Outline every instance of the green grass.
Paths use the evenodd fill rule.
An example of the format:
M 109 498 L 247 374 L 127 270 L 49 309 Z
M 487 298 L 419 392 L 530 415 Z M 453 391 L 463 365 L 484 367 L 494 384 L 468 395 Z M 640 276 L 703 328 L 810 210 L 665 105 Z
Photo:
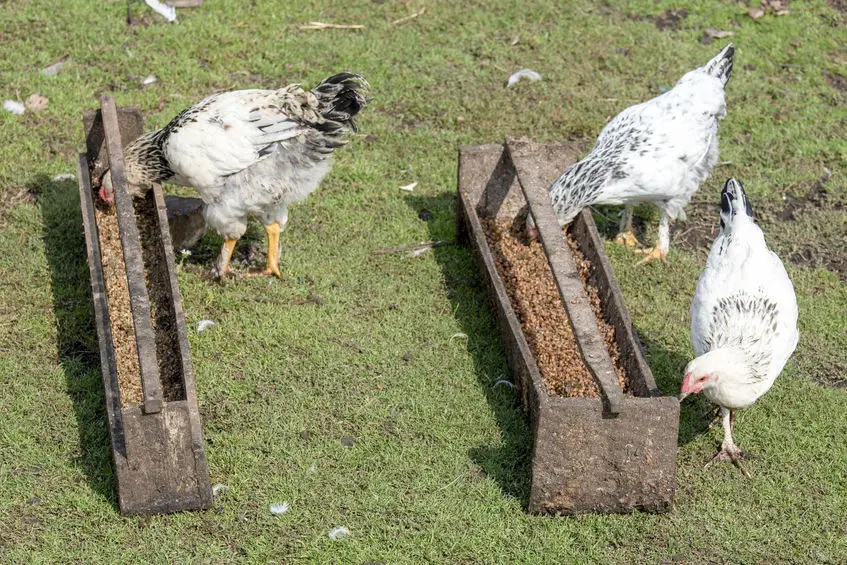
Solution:
M 820 268 L 843 256 L 847 111 L 843 86 L 847 16 L 821 2 L 791 2 L 791 14 L 752 20 L 741 3 L 697 2 L 676 29 L 660 30 L 649 20 L 678 5 L 644 0 L 622 3 L 411 2 L 259 2 L 217 1 L 179 12 L 180 24 L 167 25 L 140 4 L 135 10 L 149 25 L 125 26 L 125 2 L 6 2 L 0 12 L 0 98 L 23 99 L 37 91 L 51 99 L 47 111 L 22 116 L 0 115 L 0 562 L 98 562 L 482 563 L 847 562 L 847 418 L 845 388 L 820 386 L 818 380 L 844 384 L 847 296 L 844 274 Z M 737 441 L 756 455 L 749 481 L 730 465 L 701 469 L 720 443 L 719 429 L 703 434 L 707 404 L 700 399 L 682 406 L 676 506 L 672 514 L 551 518 L 526 515 L 531 434 L 510 391 L 492 384 L 509 372 L 469 249 L 449 245 L 417 258 L 372 254 L 373 249 L 454 237 L 457 147 L 521 134 L 544 140 L 575 139 L 587 150 L 607 119 L 632 103 L 651 97 L 718 51 L 724 39 L 705 46 L 697 40 L 707 26 L 736 31 L 736 68 L 728 89 L 729 114 L 721 129 L 723 166 L 701 187 L 698 200 L 714 204 L 726 175 L 745 182 L 768 238 L 787 261 L 800 303 L 801 345 L 773 389 L 738 419 Z M 293 210 L 283 241 L 283 281 L 241 280 L 221 287 L 202 278 L 221 240 L 209 233 L 180 272 L 212 481 L 233 487 L 217 497 L 215 510 L 149 518 L 123 518 L 117 513 L 76 184 L 49 180 L 57 173 L 70 172 L 83 145 L 82 111 L 97 106 L 99 92 L 114 91 L 119 104 L 140 104 L 149 129 L 161 126 L 182 108 L 215 90 L 315 82 L 341 69 L 359 72 L 371 80 L 374 100 L 361 119 L 362 132 L 340 154 L 319 192 Z M 636 267 L 629 251 L 607 246 L 652 368 L 666 393 L 678 391 L 680 370 L 691 357 L 687 310 L 704 257 L 702 250 L 672 243 L 670 264 Z M 802 196 L 826 168 L 833 172 L 824 192 L 790 221 L 779 220 L 785 196 Z M 301 31 L 297 24 L 313 20 L 365 24 L 365 30 Z M 508 74 L 526 66 L 542 73 L 544 81 L 504 89 Z M 58 76 L 44 77 L 38 71 L 66 56 L 69 62 Z M 351 537 L 333 542 L 326 533 L 336 525 L 350 528 Z M 398 27 L 389 23 L 423 6 L 427 13 Z M 657 215 L 647 207 L 640 211 L 651 239 Z M 268 504 L 289 501 L 289 513 L 272 517 Z M 200 335 L 192 328 L 205 317 L 218 324 Z M 296 304 L 313 289 L 324 304 Z M 137 86 L 151 72 L 160 80 L 147 88 Z M 417 218 L 421 207 L 434 212 L 428 224 Z M 248 238 L 261 243 L 262 230 L 254 224 Z M 419 181 L 411 196 L 396 187 Z M 340 445 L 346 434 L 357 439 L 352 448 Z

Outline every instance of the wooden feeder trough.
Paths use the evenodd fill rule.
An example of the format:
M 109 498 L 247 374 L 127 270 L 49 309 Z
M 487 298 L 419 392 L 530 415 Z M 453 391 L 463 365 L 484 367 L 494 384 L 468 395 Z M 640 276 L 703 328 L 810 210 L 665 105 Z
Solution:
M 102 96 L 100 111 L 87 111 L 84 118 L 88 154 L 79 154 L 79 186 L 100 351 L 101 365 L 121 514 L 127 515 L 164 513 L 210 507 L 213 503 L 182 306 L 178 287 L 166 206 L 161 186 L 155 184 L 144 198 L 134 200 L 128 192 L 124 166 L 123 147 L 144 132 L 139 107 L 117 108 L 111 95 Z M 111 170 L 116 208 L 110 211 L 95 194 L 105 170 Z
M 584 209 L 566 230 L 590 267 L 587 282 L 596 289 L 602 314 L 595 315 L 579 273 L 573 251 L 566 241 L 547 195 L 547 189 L 560 173 L 577 159 L 577 150 L 568 143 L 537 143 L 509 137 L 504 145 L 463 146 L 459 153 L 459 238 L 469 242 L 475 253 L 495 309 L 503 345 L 525 410 L 529 413 L 535 435 L 529 512 L 575 514 L 594 512 L 621 513 L 639 509 L 663 513 L 672 507 L 674 493 L 679 404 L 675 397 L 661 397 L 637 339 L 621 293 L 590 212 Z M 482 223 L 487 220 L 521 221 L 531 211 L 583 362 L 600 391 L 600 397 L 562 397 L 549 393 L 503 279 L 498 272 L 495 250 L 490 246 Z M 629 393 L 622 392 L 608 348 L 598 326 L 599 315 L 613 328 L 618 364 L 628 377 Z

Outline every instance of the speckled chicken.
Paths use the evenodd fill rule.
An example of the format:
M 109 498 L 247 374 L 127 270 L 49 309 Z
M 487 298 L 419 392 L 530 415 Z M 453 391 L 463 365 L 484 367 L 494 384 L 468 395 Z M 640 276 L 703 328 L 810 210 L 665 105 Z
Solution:
M 333 151 L 346 144 L 347 134 L 356 129 L 354 118 L 367 104 L 368 81 L 356 74 L 342 73 L 326 79 L 310 92 L 293 84 L 279 90 L 240 90 L 213 95 L 183 111 L 162 129 L 141 136 L 125 148 L 126 173 L 132 193 L 138 195 L 153 183 L 172 183 L 195 188 L 205 203 L 204 214 L 207 225 L 222 235 L 225 241 L 212 273 L 219 278 L 230 272 L 229 262 L 236 242 L 245 232 L 248 214 L 257 217 L 265 227 L 268 240 L 267 264 L 264 274 L 279 276 L 279 236 L 287 221 L 289 206 L 304 199 L 315 190 L 331 166 Z M 111 200 L 111 175 L 106 173 L 100 195 L 107 202 Z
M 697 357 L 687 365 L 680 398 L 702 392 L 709 400 L 720 407 L 724 431 L 722 447 L 715 459 L 732 460 L 749 476 L 741 463 L 742 453 L 733 440 L 732 434 L 735 411 L 748 407 L 769 390 L 796 347 L 799 336 L 797 326 L 798 310 L 794 288 L 780 259 L 768 249 L 761 231 L 752 219 L 752 208 L 740 182 L 729 178 L 721 194 L 721 231 L 712 246 L 704 272 L 700 276 L 691 308 L 691 338 Z
M 718 122 L 726 116 L 724 89 L 732 72 L 734 49 L 730 43 L 705 65 L 684 75 L 671 90 L 649 101 L 627 108 L 610 121 L 601 132 L 591 153 L 582 160 L 568 168 L 549 188 L 549 197 L 562 225 L 569 224 L 585 206 L 596 204 L 624 204 L 625 208 L 617 241 L 630 246 L 639 245 L 632 231 L 632 206 L 640 202 L 653 202 L 662 210 L 657 241 L 644 260 L 665 259 L 669 248 L 669 220 L 685 217 L 684 208 L 718 161 Z

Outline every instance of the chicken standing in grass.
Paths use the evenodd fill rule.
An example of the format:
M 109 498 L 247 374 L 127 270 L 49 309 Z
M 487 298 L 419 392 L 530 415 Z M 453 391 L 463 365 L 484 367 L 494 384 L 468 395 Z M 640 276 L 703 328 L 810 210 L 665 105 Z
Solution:
M 696 357 L 686 368 L 680 399 L 690 394 L 702 393 L 720 408 L 724 432 L 722 447 L 714 459 L 733 461 L 749 476 L 741 464 L 742 452 L 734 442 L 732 435 L 735 411 L 749 406 L 769 390 L 796 347 L 799 335 L 797 327 L 798 309 L 793 286 L 780 259 L 768 249 L 761 231 L 753 220 L 751 206 L 740 182 L 729 178 L 721 194 L 721 231 L 712 246 L 705 269 L 699 279 L 691 308 L 691 335 Z
M 734 49 L 730 43 L 705 65 L 684 75 L 671 90 L 651 100 L 628 108 L 616 116 L 604 127 L 591 153 L 581 161 L 568 168 L 549 188 L 549 198 L 562 225 L 568 225 L 585 206 L 596 204 L 624 204 L 625 208 L 617 241 L 628 246 L 639 246 L 632 230 L 632 206 L 640 202 L 654 202 L 661 210 L 658 241 L 643 260 L 665 259 L 669 248 L 669 220 L 677 218 L 685 219 L 684 208 L 718 161 L 718 121 L 726 116 L 724 88 L 732 72 Z M 529 231 L 534 227 L 530 220 Z
M 333 150 L 345 145 L 347 133 L 355 130 L 354 118 L 367 104 L 367 81 L 359 75 L 341 73 L 326 79 L 309 92 L 293 84 L 279 90 L 241 90 L 213 95 L 185 110 L 159 131 L 142 135 L 125 148 L 126 175 L 133 195 L 140 195 L 153 183 L 167 182 L 195 188 L 205 203 L 204 212 L 206 223 L 226 239 L 212 273 L 218 278 L 230 273 L 229 263 L 236 241 L 245 233 L 248 214 L 257 217 L 265 227 L 268 240 L 267 267 L 263 274 L 279 276 L 279 236 L 287 221 L 289 206 L 304 199 L 315 190 L 331 166 Z M 99 196 L 112 203 L 111 174 L 107 172 Z

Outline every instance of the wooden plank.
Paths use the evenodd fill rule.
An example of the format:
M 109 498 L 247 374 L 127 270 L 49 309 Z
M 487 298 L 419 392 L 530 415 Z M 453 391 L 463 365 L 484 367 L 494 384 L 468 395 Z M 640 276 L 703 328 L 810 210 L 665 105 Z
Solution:
M 548 198 L 548 185 L 541 181 L 535 160 L 539 157 L 534 143 L 519 139 L 507 138 L 506 146 L 517 174 L 518 180 L 536 224 L 538 231 L 584 362 L 598 384 L 606 401 L 608 413 L 620 414 L 623 404 L 623 394 L 618 383 L 616 373 L 579 274 L 574 258 L 564 239 L 561 227 Z
M 629 378 L 630 390 L 635 396 L 661 396 L 653 375 L 643 355 L 640 342 L 635 330 L 620 288 L 607 255 L 599 250 L 604 249 L 604 244 L 591 215 L 591 211 L 587 208 L 582 211 L 573 224 L 571 232 L 577 241 L 584 256 L 591 264 L 590 280 L 598 291 L 606 321 L 615 328 L 615 339 L 620 360 Z
M 101 370 L 113 449 L 125 457 L 126 452 L 121 413 L 119 390 L 109 312 L 102 270 L 102 261 L 90 180 L 87 155 L 83 153 L 78 157 L 78 174 L 83 223 L 87 246 L 87 258 L 92 288 L 96 326 L 98 331 Z
M 101 98 L 101 109 L 112 182 L 120 235 L 123 249 L 138 356 L 142 382 L 144 412 L 149 414 L 161 411 L 163 402 L 161 384 L 159 380 L 155 338 L 150 317 L 150 304 L 147 290 L 141 249 L 132 198 L 128 190 L 117 111 L 114 99 L 110 94 L 104 94 Z

